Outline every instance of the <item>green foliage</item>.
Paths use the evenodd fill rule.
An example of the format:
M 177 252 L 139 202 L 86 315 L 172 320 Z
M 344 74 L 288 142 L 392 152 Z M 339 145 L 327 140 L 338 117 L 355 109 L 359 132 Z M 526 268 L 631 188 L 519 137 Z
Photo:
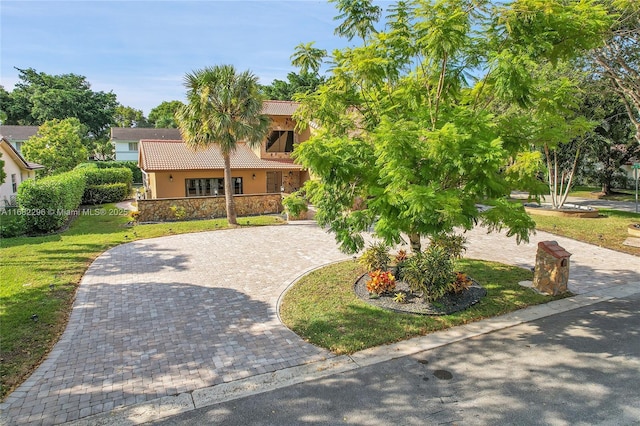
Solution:
M 85 177 L 81 171 L 72 171 L 36 180 L 31 179 L 23 182 L 18 188 L 17 198 L 19 207 L 24 217 L 26 232 L 31 233 L 45 233 L 52 232 L 60 228 L 67 220 L 69 215 L 74 213 L 81 203 L 85 187 Z
M 269 85 L 261 86 L 261 90 L 266 98 L 272 100 L 295 100 L 297 94 L 308 94 L 314 92 L 325 80 L 324 78 L 317 75 L 308 73 L 298 74 L 292 72 L 287 74 L 287 81 L 284 81 L 276 79 Z
M 507 108 L 492 108 L 497 105 L 528 107 L 545 98 L 550 111 L 570 98 L 572 84 L 551 74 L 533 75 L 536 64 L 556 64 L 576 57 L 584 49 L 598 45 L 611 20 L 604 9 L 595 1 L 521 0 L 510 3 L 458 0 L 399 2 L 390 11 L 380 33 L 375 30 L 379 15 L 369 1 L 335 0 L 343 22 L 337 32 L 350 38 L 361 36 L 364 44 L 332 52 L 332 74 L 316 92 L 298 97 L 303 103 L 296 113 L 297 122 L 315 122 L 322 128 L 294 150 L 294 158 L 318 178 L 305 187 L 309 199 L 317 208 L 316 220 L 335 234 L 343 251 L 356 252 L 365 246 L 361 233 L 373 227 L 375 234 L 389 244 L 399 243 L 404 235 L 409 235 L 413 249 L 419 250 L 420 236 L 432 236 L 458 228 L 469 229 L 480 221 L 495 229 L 507 228 L 509 234 L 526 241 L 534 226 L 522 207 L 500 203 L 515 189 L 532 188 L 534 194 L 539 193 L 540 158 L 521 154 L 530 151 L 531 138 L 510 137 L 500 118 Z M 550 131 L 546 136 L 569 138 L 581 135 L 589 123 L 575 119 L 571 127 L 562 126 L 555 113 L 537 128 Z M 486 74 L 472 86 L 466 77 L 479 72 Z M 495 207 L 486 211 L 477 207 L 486 203 Z
M 148 125 L 147 120 L 144 116 L 142 110 L 138 110 L 134 108 L 119 104 L 115 109 L 113 120 L 113 125 L 117 127 L 129 128 L 130 127 L 147 127 Z
M 301 69 L 302 77 L 310 75 L 309 71 L 316 75 L 318 74 L 322 59 L 327 54 L 326 50 L 313 47 L 316 42 L 310 42 L 305 44 L 303 43 L 298 44 L 295 48 L 294 54 L 290 57 L 292 65 L 297 66 Z
M 11 238 L 23 235 L 25 232 L 25 226 L 24 217 L 21 213 L 20 209 L 16 207 L 6 207 L 0 210 L 0 238 Z
M 8 118 L 5 124 L 28 125 L 41 125 L 50 120 L 63 120 L 69 118 L 77 118 L 86 128 L 83 138 L 90 136 L 95 139 L 103 139 L 108 137 L 109 126 L 112 122 L 117 102 L 115 93 L 95 92 L 91 90 L 91 86 L 84 76 L 73 74 L 51 75 L 30 69 L 19 69 L 19 81 L 7 99 L 8 103 L 3 103 L 3 109 L 7 114 Z
M 389 247 L 383 242 L 378 242 L 376 243 L 371 243 L 359 259 L 359 263 L 367 269 L 367 271 L 384 270 L 388 268 L 390 262 Z
M 165 101 L 151 110 L 148 119 L 148 123 L 155 128 L 178 128 L 177 122 L 175 117 L 178 110 L 183 107 L 183 102 L 175 100 L 173 101 Z
M 307 203 L 300 191 L 297 191 L 292 193 L 285 196 L 282 200 L 282 204 L 286 212 L 291 216 L 295 217 L 299 217 L 302 213 L 307 212 L 308 208 Z
M 86 180 L 86 186 L 82 201 L 83 204 L 101 204 L 121 201 L 129 197 L 132 187 L 132 173 L 130 169 L 121 167 L 101 168 L 94 166 L 88 166 L 80 169 Z M 89 163 L 92 164 L 100 164 L 98 163 Z
M 454 264 L 451 257 L 442 247 L 432 246 L 426 250 L 416 254 L 410 258 L 404 263 L 403 274 L 403 279 L 410 287 L 412 291 L 421 292 L 425 301 L 434 301 L 445 295 L 451 288 L 451 284 L 455 281 Z
M 405 293 L 401 292 L 396 292 L 393 299 L 396 303 L 405 304 L 407 301 L 407 296 Z
M 0 153 L 0 185 L 4 183 L 6 178 L 6 172 L 4 171 L 4 167 L 5 163 L 3 159 L 2 161 L 2 153 Z
M 437 247 L 443 250 L 454 260 L 460 259 L 466 250 L 467 239 L 462 235 L 458 235 L 451 233 L 441 233 L 431 237 L 430 243 L 430 247 Z
M 134 183 L 142 183 L 142 172 L 138 166 L 137 161 L 130 160 L 132 161 L 100 161 L 80 164 L 79 166 L 85 167 L 91 167 L 89 166 L 85 166 L 85 164 L 94 166 L 101 169 L 116 168 L 127 168 L 131 170 L 133 178 Z
M 38 173 L 45 175 L 53 175 L 69 171 L 82 162 L 87 160 L 88 153 L 83 142 L 83 136 L 86 132 L 85 128 L 76 117 L 62 120 L 55 119 L 46 122 L 39 127 L 37 134 L 27 140 L 22 146 L 21 153 L 26 160 L 38 163 L 45 166 L 45 170 Z

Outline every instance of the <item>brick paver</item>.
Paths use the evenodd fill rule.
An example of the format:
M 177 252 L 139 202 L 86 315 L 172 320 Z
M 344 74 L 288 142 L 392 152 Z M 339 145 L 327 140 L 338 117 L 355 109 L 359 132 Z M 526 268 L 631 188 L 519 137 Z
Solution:
M 302 273 L 320 265 L 349 257 L 339 252 L 332 237 L 311 222 L 283 226 L 240 229 L 173 236 L 129 243 L 105 252 L 91 266 L 82 280 L 67 329 L 50 355 L 34 374 L 1 405 L 3 420 L 9 424 L 56 424 L 89 416 L 121 407 L 333 357 L 332 353 L 306 343 L 279 322 L 276 312 L 278 299 L 288 284 Z M 487 234 L 481 228 L 470 232 L 467 256 L 533 267 L 537 241 L 553 239 L 572 253 L 569 289 L 579 294 L 614 285 L 640 282 L 640 261 L 635 257 L 543 233 L 533 236 L 530 244 L 519 245 L 500 234 Z

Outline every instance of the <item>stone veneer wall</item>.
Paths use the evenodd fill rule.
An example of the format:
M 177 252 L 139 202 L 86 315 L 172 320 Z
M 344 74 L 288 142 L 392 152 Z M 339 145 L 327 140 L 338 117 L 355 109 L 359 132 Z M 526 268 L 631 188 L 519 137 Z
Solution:
M 572 255 L 554 241 L 543 241 L 538 243 L 538 247 L 534 272 L 533 285 L 540 292 L 552 295 L 556 295 L 564 293 L 568 291 L 567 287 L 569 275 L 570 263 L 569 257 Z
M 176 220 L 175 213 L 171 210 L 172 206 L 185 208 L 185 219 L 205 219 L 226 217 L 225 196 L 217 197 L 199 197 L 138 200 L 138 222 L 158 222 Z M 264 194 L 238 195 L 234 196 L 237 216 L 246 216 L 268 214 L 277 214 L 283 211 L 281 200 L 281 194 Z

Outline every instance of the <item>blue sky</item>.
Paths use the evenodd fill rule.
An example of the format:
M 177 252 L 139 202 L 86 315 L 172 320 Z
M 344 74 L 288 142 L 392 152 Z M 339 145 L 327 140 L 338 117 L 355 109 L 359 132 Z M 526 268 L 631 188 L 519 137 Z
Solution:
M 196 69 L 221 64 L 233 64 L 239 71 L 250 70 L 259 77 L 262 84 L 269 84 L 274 79 L 285 80 L 288 72 L 295 71 L 289 61 L 296 45 L 302 42 L 316 41 L 315 47 L 332 50 L 350 43 L 333 35 L 337 23 L 332 18 L 338 14 L 333 5 L 325 1 L 298 0 L 294 1 L 222 1 L 214 0 L 192 1 L 124 1 L 114 0 L 92 1 L 59 1 L 1 0 L 0 5 L 0 84 L 10 92 L 18 80 L 18 72 L 14 68 L 31 68 L 50 74 L 74 73 L 85 76 L 95 91 L 113 91 L 121 104 L 143 110 L 145 114 L 163 101 L 184 100 L 185 89 L 182 84 L 185 74 Z

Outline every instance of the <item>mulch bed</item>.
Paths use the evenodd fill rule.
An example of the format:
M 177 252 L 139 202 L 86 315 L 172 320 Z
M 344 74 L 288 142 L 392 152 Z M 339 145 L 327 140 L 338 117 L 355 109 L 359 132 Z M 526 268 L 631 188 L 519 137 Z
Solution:
M 370 304 L 381 308 L 404 313 L 427 315 L 445 315 L 464 310 L 478 302 L 483 297 L 487 294 L 487 291 L 474 280 L 470 288 L 463 292 L 458 294 L 448 294 L 437 300 L 432 303 L 426 302 L 423 298 L 418 295 L 411 292 L 407 284 L 402 281 L 396 282 L 396 289 L 391 292 L 385 293 L 376 298 L 372 298 L 366 288 L 366 284 L 369 279 L 368 274 L 365 274 L 358 279 L 354 285 L 354 290 L 357 296 L 362 300 Z M 399 303 L 394 300 L 395 294 L 402 291 L 406 296 L 406 303 Z

